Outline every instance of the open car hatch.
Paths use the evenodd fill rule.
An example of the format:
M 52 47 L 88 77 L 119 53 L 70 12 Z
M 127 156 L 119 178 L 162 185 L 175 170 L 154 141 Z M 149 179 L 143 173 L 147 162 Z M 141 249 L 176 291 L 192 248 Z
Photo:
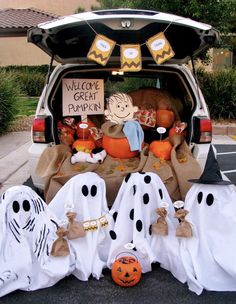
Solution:
M 168 60 L 168 63 L 185 63 L 189 61 L 191 57 L 195 57 L 202 51 L 208 48 L 217 42 L 219 38 L 219 32 L 209 25 L 186 18 L 161 12 L 125 9 L 119 9 L 117 10 L 107 10 L 82 13 L 64 17 L 48 22 L 40 24 L 32 28 L 28 32 L 28 41 L 36 45 L 57 61 L 61 63 L 72 63 L 89 61 L 87 55 L 92 44 L 97 34 L 101 34 L 116 42 L 109 61 L 119 61 L 120 55 L 120 45 L 125 44 L 137 44 L 141 45 L 142 61 L 153 61 L 152 56 L 146 44 L 147 40 L 160 32 L 164 33 L 174 52 L 175 56 Z

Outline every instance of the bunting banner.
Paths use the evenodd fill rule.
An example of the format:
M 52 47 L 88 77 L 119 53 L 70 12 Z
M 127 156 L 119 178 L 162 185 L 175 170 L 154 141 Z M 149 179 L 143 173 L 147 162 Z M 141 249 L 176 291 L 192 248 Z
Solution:
M 106 65 L 110 57 L 115 46 L 116 45 L 120 47 L 121 65 L 121 71 L 139 71 L 142 69 L 141 46 L 140 44 L 125 44 L 119 45 L 114 41 L 100 34 L 96 34 L 96 36 L 93 42 L 87 55 L 87 58 L 100 64 L 104 66 Z M 175 54 L 169 42 L 162 31 L 150 38 L 144 43 L 142 45 L 146 44 L 152 56 L 155 61 L 159 65 L 173 57 Z
M 114 48 L 116 44 L 116 42 L 102 35 L 98 34 L 97 34 L 89 51 L 87 55 L 87 58 L 96 62 L 104 66 L 106 65 Z
M 120 45 L 121 51 L 121 70 L 124 71 L 139 71 L 142 69 L 141 50 L 140 45 L 138 44 L 131 45 L 131 44 Z
M 146 44 L 149 49 L 150 53 L 152 54 L 153 58 L 157 64 L 160 64 L 168 60 L 174 56 L 175 54 L 170 44 L 166 38 L 163 32 L 161 32 L 152 37 L 147 40 Z

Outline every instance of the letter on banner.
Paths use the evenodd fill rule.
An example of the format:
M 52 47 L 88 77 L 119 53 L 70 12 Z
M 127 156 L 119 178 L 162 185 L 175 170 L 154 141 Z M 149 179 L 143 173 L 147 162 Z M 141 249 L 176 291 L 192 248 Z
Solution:
M 142 69 L 141 52 L 140 45 L 133 45 L 127 44 L 125 45 L 121 45 L 121 69 L 124 71 L 139 71 Z
M 157 64 L 160 64 L 168 60 L 174 56 L 175 54 L 170 44 L 166 38 L 163 32 L 161 32 L 156 35 L 152 37 L 147 40 L 146 44 L 154 59 Z
M 98 34 L 95 38 L 91 47 L 87 55 L 87 58 L 96 62 L 104 66 L 107 64 L 107 60 L 108 61 L 116 43 L 116 42 L 102 35 Z

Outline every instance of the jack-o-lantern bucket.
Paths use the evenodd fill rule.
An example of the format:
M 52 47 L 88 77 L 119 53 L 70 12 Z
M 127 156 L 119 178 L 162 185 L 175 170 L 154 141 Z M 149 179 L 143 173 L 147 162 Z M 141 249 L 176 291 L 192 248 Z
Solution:
M 118 258 L 117 257 L 115 261 L 112 265 L 111 274 L 112 274 L 112 278 L 117 285 L 124 287 L 131 287 L 135 285 L 139 282 L 141 278 L 142 270 L 140 263 L 134 255 L 130 256 L 126 255 L 127 256 L 122 256 Z

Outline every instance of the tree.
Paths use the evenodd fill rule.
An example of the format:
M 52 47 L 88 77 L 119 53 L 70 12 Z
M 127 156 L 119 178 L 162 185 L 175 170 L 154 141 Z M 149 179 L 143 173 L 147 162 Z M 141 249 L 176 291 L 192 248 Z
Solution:
M 157 11 L 170 13 L 193 19 L 197 21 L 208 23 L 219 30 L 226 37 L 236 26 L 235 24 L 236 20 L 236 4 L 235 0 L 169 0 L 151 0 L 147 1 L 139 0 L 97 0 L 100 4 L 100 8 L 104 9 L 113 8 L 131 8 L 153 10 Z

